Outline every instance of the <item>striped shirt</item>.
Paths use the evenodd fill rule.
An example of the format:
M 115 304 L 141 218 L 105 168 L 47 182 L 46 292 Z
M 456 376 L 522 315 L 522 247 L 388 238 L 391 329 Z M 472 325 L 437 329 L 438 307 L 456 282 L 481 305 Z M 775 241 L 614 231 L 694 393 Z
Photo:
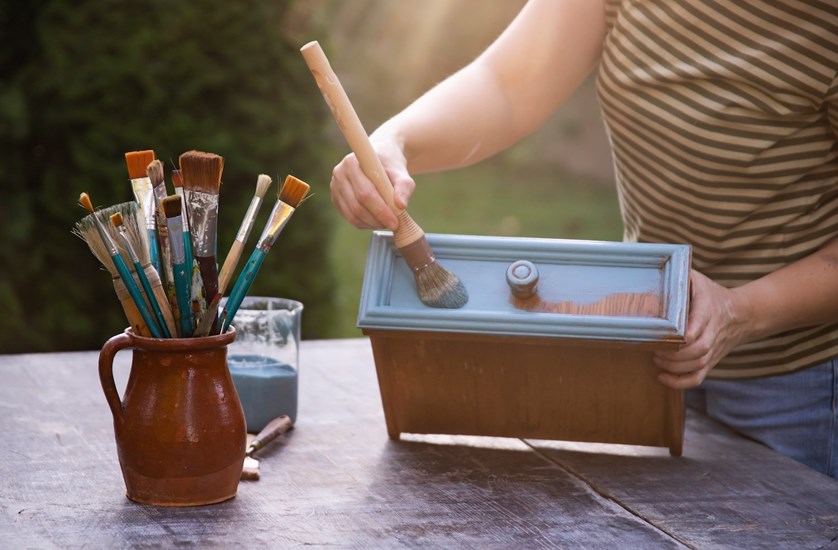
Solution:
M 689 243 L 692 247 L 693 267 L 723 285 L 732 288 L 763 276 L 816 251 L 838 235 L 838 4 L 833 0 L 785 0 L 745 2 L 732 0 L 607 0 L 608 33 L 598 75 L 597 88 L 614 154 L 618 191 L 627 241 Z M 838 356 L 838 323 L 793 330 L 738 347 L 710 373 L 711 378 L 737 378 L 769 375 L 799 370 Z

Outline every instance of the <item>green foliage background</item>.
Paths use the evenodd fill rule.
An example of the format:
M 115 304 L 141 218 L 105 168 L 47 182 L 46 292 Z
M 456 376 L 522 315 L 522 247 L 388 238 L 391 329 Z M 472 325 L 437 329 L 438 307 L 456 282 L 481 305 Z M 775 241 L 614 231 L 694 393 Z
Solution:
M 124 152 L 152 148 L 170 171 L 181 152 L 194 149 L 218 153 L 225 158 L 219 221 L 219 262 L 229 247 L 254 190 L 257 174 L 266 173 L 280 181 L 290 173 L 310 183 L 316 195 L 296 214 L 262 268 L 251 292 L 300 299 L 305 305 L 303 337 L 322 337 L 330 334 L 329 306 L 335 282 L 326 260 L 332 217 L 329 213 L 326 159 L 318 154 L 325 116 L 322 100 L 298 52 L 299 45 L 286 40 L 279 30 L 291 2 L 193 0 L 188 2 L 92 0 L 6 0 L 0 3 L 0 36 L 4 37 L 0 55 L 0 220 L 0 353 L 97 348 L 126 325 L 109 277 L 71 228 L 86 213 L 76 204 L 80 192 L 87 191 L 97 207 L 133 199 L 124 161 Z M 248 255 L 273 201 L 274 186 L 244 254 Z

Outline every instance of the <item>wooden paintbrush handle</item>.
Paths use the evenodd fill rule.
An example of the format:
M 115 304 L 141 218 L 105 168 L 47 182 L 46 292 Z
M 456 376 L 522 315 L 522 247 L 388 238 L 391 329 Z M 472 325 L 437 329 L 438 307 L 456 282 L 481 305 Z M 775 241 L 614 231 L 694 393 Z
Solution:
M 301 48 L 302 54 L 345 139 L 356 156 L 363 171 L 373 183 L 390 208 L 399 215 L 400 224 L 395 236 L 396 245 L 400 248 L 423 237 L 424 233 L 406 212 L 397 208 L 394 201 L 394 190 L 382 164 L 371 144 L 365 130 L 339 80 L 332 69 L 319 43 L 315 41 L 307 44 Z
M 248 456 L 260 449 L 277 437 L 293 428 L 293 425 L 289 417 L 284 415 L 271 420 L 250 443 L 246 452 Z
M 151 333 L 141 315 L 135 303 L 131 297 L 121 277 L 116 276 L 113 280 L 114 289 L 128 321 L 135 333 L 143 336 L 150 337 Z
M 238 240 L 235 239 L 226 257 L 223 265 L 218 277 L 218 293 L 223 295 L 226 290 L 242 252 L 245 244 Z

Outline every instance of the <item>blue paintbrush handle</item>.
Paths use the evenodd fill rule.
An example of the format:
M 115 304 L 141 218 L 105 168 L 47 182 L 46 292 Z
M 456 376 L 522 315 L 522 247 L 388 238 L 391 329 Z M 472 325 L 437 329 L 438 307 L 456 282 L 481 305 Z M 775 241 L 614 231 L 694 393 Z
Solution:
M 187 267 L 185 263 L 184 264 L 174 263 L 173 269 L 175 288 L 175 295 L 179 313 L 180 337 L 188 337 L 192 335 L 194 330 L 194 323 L 191 305 L 191 276 L 192 270 L 191 265 Z
M 185 263 L 187 267 L 191 277 L 192 268 L 193 264 L 193 254 L 191 240 L 191 234 L 187 231 L 183 231 L 184 245 L 184 249 Z
M 148 299 L 158 323 L 165 338 L 170 338 L 173 336 L 170 333 L 161 309 L 151 287 L 150 282 L 147 277 L 142 266 L 137 262 L 134 263 L 135 270 Z
M 247 263 L 240 274 L 226 301 L 225 306 L 226 315 L 221 333 L 226 332 L 232 322 L 237 310 L 248 292 L 266 256 L 265 252 L 258 248 L 256 248 L 251 255 Z
M 121 255 L 118 253 L 112 256 L 112 260 L 140 314 L 153 337 L 158 338 L 162 338 L 162 333 L 154 317 L 149 309 L 126 264 Z
M 155 268 L 159 274 L 162 274 L 159 246 L 156 229 L 148 229 L 148 240 L 150 259 L 151 263 Z

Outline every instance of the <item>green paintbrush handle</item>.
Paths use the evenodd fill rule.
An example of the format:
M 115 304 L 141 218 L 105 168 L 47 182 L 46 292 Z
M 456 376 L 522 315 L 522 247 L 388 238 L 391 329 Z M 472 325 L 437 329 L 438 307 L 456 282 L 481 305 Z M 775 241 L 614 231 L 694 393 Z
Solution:
M 249 259 L 238 278 L 225 303 L 225 312 L 224 325 L 220 333 L 226 332 L 232 322 L 236 312 L 249 290 L 267 254 L 259 248 L 255 248 Z
M 117 252 L 112 258 L 114 264 L 139 312 L 153 337 L 158 338 L 162 338 L 162 332 L 146 303 L 130 272 L 130 271 L 121 255 Z
M 163 334 L 163 337 L 168 338 L 172 337 L 168 329 L 165 318 L 153 292 L 151 285 L 142 266 L 137 262 L 134 263 L 136 272 L 150 304 L 161 329 Z
M 194 328 L 194 323 L 191 302 L 191 266 L 187 267 L 185 264 L 177 263 L 173 263 L 173 270 L 176 300 L 179 312 L 179 328 L 181 337 L 189 337 L 193 334 Z

